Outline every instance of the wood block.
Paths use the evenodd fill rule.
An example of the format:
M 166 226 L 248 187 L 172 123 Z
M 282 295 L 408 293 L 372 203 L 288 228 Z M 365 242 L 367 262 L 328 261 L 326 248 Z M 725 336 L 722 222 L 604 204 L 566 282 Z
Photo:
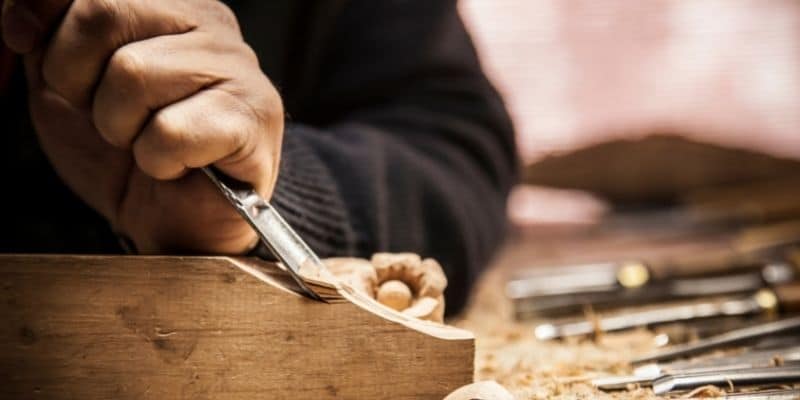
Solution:
M 287 278 L 272 265 L 255 260 L 218 257 L 137 257 L 0 255 L 0 316 L 0 398 L 17 399 L 334 399 L 440 399 L 473 379 L 474 337 L 469 332 L 406 317 L 346 289 L 332 291 L 331 303 L 314 302 L 287 289 L 282 282 Z

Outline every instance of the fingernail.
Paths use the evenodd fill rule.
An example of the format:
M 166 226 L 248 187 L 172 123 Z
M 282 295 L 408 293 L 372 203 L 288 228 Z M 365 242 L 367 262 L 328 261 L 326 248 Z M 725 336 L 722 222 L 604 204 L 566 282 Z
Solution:
M 41 33 L 41 23 L 30 10 L 30 9 L 20 2 L 7 0 L 3 7 L 2 24 L 2 30 L 4 39 L 8 47 L 15 52 L 24 54 L 33 51 L 37 41 Z

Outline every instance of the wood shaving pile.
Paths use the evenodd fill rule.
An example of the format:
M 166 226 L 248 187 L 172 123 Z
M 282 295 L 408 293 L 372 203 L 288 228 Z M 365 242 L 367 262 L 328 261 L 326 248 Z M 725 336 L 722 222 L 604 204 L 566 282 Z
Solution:
M 606 393 L 592 388 L 591 379 L 610 374 L 631 374 L 632 370 L 626 362 L 630 358 L 653 350 L 654 334 L 644 329 L 623 333 L 605 334 L 595 339 L 570 338 L 564 341 L 540 342 L 533 335 L 534 323 L 515 322 L 511 317 L 510 303 L 502 296 L 503 281 L 497 275 L 489 274 L 478 290 L 478 296 L 464 318 L 454 323 L 458 326 L 473 331 L 476 335 L 476 380 L 495 380 L 509 390 L 519 399 L 657 399 L 650 389 L 634 388 L 630 391 Z
M 574 399 L 627 399 L 644 400 L 666 398 L 654 395 L 652 389 L 633 386 L 626 391 L 604 392 L 594 388 L 589 381 L 595 378 L 611 375 L 630 375 L 633 371 L 626 360 L 652 352 L 655 348 L 655 334 L 646 329 L 599 335 L 595 338 L 569 338 L 563 341 L 540 342 L 534 335 L 535 322 L 518 322 L 512 316 L 512 304 L 504 297 L 504 287 L 509 275 L 508 265 L 515 265 L 515 259 L 530 260 L 529 250 L 519 253 L 514 249 L 506 249 L 493 268 L 488 271 L 476 288 L 471 304 L 463 316 L 450 323 L 474 332 L 476 336 L 476 381 L 495 380 L 511 392 L 517 400 Z M 706 386 L 689 393 L 674 395 L 670 398 L 717 399 L 733 390 L 729 387 Z M 573 244 L 571 251 L 579 247 L 572 242 L 564 241 Z M 595 259 L 612 258 L 595 255 Z M 636 253 L 636 247 L 632 245 L 631 252 Z M 735 354 L 738 350 L 725 351 Z M 745 388 L 741 391 L 749 391 L 753 389 Z

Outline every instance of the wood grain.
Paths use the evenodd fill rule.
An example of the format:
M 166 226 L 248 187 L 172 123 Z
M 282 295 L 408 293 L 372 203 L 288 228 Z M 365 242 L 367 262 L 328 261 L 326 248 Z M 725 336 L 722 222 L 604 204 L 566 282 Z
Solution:
M 329 304 L 314 302 L 285 289 L 264 271 L 265 263 L 225 258 L 41 256 L 0 256 L 0 312 L 3 322 L 0 332 L 0 397 L 11 399 L 306 399 L 440 399 L 453 390 L 473 380 L 474 339 L 469 332 L 413 320 L 345 291 L 342 301 Z

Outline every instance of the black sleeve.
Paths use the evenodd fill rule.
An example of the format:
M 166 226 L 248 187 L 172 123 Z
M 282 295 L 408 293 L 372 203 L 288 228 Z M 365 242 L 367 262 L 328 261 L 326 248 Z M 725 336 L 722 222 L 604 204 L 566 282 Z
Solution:
M 451 282 L 446 294 L 449 312 L 462 309 L 470 286 L 501 241 L 505 228 L 505 198 L 516 177 L 517 165 L 511 124 L 499 97 L 481 71 L 474 48 L 457 13 L 456 1 L 361 0 L 348 2 L 337 19 L 324 44 L 318 66 L 317 75 L 304 77 L 314 84 L 311 94 L 290 118 L 285 137 L 282 168 L 273 201 L 289 221 L 321 256 L 350 255 L 366 257 L 376 251 L 413 252 L 440 260 Z

